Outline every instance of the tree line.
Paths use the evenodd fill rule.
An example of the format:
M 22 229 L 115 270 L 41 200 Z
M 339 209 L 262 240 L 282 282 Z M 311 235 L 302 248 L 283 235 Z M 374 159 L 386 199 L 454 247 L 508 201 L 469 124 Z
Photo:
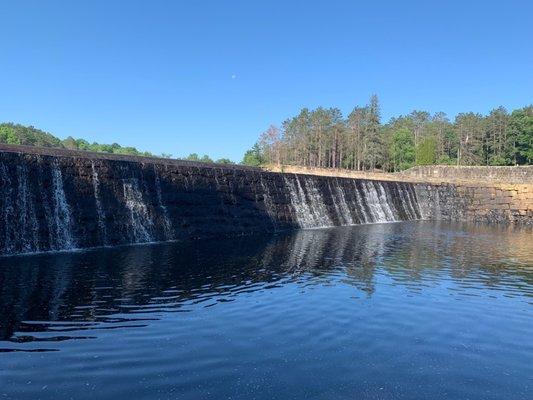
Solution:
M 140 156 L 169 158 L 173 155 L 164 153 L 159 155 L 155 155 L 149 152 L 137 150 L 135 147 L 123 146 L 116 143 L 110 144 L 90 143 L 83 139 L 75 139 L 70 136 L 62 140 L 51 134 L 43 131 L 32 126 L 25 126 L 20 124 L 8 123 L 0 123 L 0 143 L 19 145 L 49 147 L 65 149 L 87 151 L 115 154 Z M 207 155 L 200 156 L 192 152 L 189 156 L 182 158 L 186 160 L 201 162 L 227 164 L 234 164 L 231 160 L 224 158 L 214 160 Z
M 509 112 L 503 107 L 496 108 L 487 115 L 470 112 L 460 113 L 451 121 L 444 112 L 431 113 L 424 111 L 414 111 L 407 115 L 392 118 L 388 123 L 382 125 L 378 97 L 374 94 L 367 105 L 354 108 L 346 118 L 338 108 L 302 109 L 299 114 L 284 121 L 281 127 L 271 126 L 260 136 L 258 141 L 244 156 L 243 165 L 279 164 L 358 170 L 382 169 L 390 172 L 403 170 L 416 165 L 446 164 L 459 165 L 527 165 L 533 163 L 533 105 Z

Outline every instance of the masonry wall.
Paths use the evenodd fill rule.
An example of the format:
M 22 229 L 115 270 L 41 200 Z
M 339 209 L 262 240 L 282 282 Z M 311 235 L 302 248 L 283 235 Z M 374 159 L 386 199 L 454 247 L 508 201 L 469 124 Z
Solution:
M 427 219 L 461 221 L 468 221 L 498 223 L 512 223 L 533 225 L 533 185 L 527 184 L 458 184 L 447 183 L 437 184 L 429 184 L 417 183 L 415 187 L 424 214 Z
M 533 224 L 533 197 L 532 184 L 453 184 L 371 180 L 266 172 L 258 169 L 235 166 L 222 166 L 131 157 L 110 157 L 100 154 L 39 149 L 0 148 L 0 255 L 168 240 L 243 235 L 264 232 L 278 232 L 290 229 L 423 219 L 434 219 Z
M 395 174 L 399 179 L 404 178 L 413 178 L 422 179 L 426 178 L 433 179 L 442 179 L 447 181 L 460 180 L 478 182 L 504 183 L 533 184 L 533 166 L 515 166 L 511 167 L 507 166 L 417 166 Z

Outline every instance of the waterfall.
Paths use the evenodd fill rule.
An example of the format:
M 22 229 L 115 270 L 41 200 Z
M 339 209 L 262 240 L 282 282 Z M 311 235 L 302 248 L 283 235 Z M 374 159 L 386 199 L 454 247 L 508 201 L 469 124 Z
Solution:
M 428 184 L 423 187 L 403 182 L 385 182 L 368 180 L 266 172 L 229 167 L 194 167 L 178 164 L 141 163 L 128 160 L 114 160 L 68 157 L 5 152 L 0 151 L 0 255 L 80 248 L 117 244 L 137 243 L 190 238 L 225 236 L 264 232 L 277 232 L 294 228 L 317 228 L 365 223 L 376 223 L 439 217 L 439 193 Z
M 370 210 L 366 204 L 366 199 L 363 194 L 363 193 L 358 186 L 357 181 L 354 180 L 353 183 L 354 190 L 355 206 L 360 223 L 368 223 L 373 221 L 370 219 L 368 214 L 367 209 Z
M 19 216 L 18 219 L 18 229 L 16 233 L 18 237 L 18 242 L 21 247 L 21 252 L 34 252 L 39 250 L 39 240 L 38 236 L 39 228 L 36 216 L 34 203 L 28 183 L 28 175 L 27 168 L 24 164 L 17 166 L 17 174 L 18 184 L 17 197 L 18 201 L 17 208 Z
M 377 181 L 372 181 L 370 182 L 374 187 L 376 192 L 382 209 L 385 216 L 385 221 L 396 221 L 399 220 L 391 208 L 390 203 L 387 197 L 386 192 L 381 182 Z
M 332 191 L 331 181 L 328 181 L 328 186 L 330 191 L 333 198 L 333 203 L 338 217 L 338 221 L 343 225 L 353 225 L 354 223 L 353 217 L 346 200 L 346 196 L 343 188 L 338 179 L 335 179 L 333 187 L 335 188 Z
M 399 189 L 402 199 L 403 199 L 402 204 L 404 205 L 404 209 L 409 219 L 411 220 L 420 218 L 421 214 L 420 209 L 414 191 L 409 190 L 413 187 L 410 185 L 406 185 L 402 183 L 398 183 L 400 189 Z
M 313 179 L 304 178 L 304 183 L 306 190 L 307 194 L 307 198 L 310 203 L 310 205 L 314 218 L 315 224 L 320 227 L 334 226 L 329 216 L 327 208 L 322 194 L 318 187 L 317 188 Z M 298 185 L 300 190 L 301 190 L 299 179 L 297 178 Z M 302 194 L 305 198 L 305 192 L 302 191 Z
M 100 194 L 100 184 L 98 175 L 93 161 L 91 161 L 92 173 L 92 181 L 94 192 L 94 197 L 99 229 L 101 240 L 103 245 L 108 245 L 107 230 L 105 220 L 105 213 L 103 208 L 101 199 Z
M 58 165 L 55 162 L 52 166 L 52 184 L 53 212 L 55 232 L 55 250 L 63 250 L 74 249 L 76 245 L 72 232 L 72 221 L 71 212 L 65 196 L 62 174 Z
M 143 199 L 142 191 L 140 191 L 138 179 L 135 178 L 123 179 L 123 194 L 126 208 L 129 210 L 131 231 L 133 235 L 133 241 L 137 243 L 144 242 L 150 242 L 154 241 L 153 232 L 153 221 L 148 211 L 148 208 Z
M 264 200 L 265 206 L 266 211 L 272 223 L 274 231 L 277 231 L 278 229 L 276 221 L 277 220 L 275 210 L 274 204 L 268 187 L 268 182 L 266 185 L 263 179 L 262 175 L 260 175 L 260 181 L 263 193 Z
M 328 187 L 330 194 L 330 195 L 333 200 L 333 206 L 335 211 L 334 215 L 335 215 L 340 226 L 341 225 L 348 225 L 345 216 L 341 210 L 339 204 L 340 204 L 340 200 L 337 192 L 336 191 L 337 188 L 333 189 L 330 181 L 328 179 Z
M 300 192 L 296 187 L 296 185 L 291 180 L 284 176 L 284 180 L 285 184 L 288 189 L 290 198 L 291 205 L 295 213 L 295 217 L 298 224 L 300 228 L 305 228 L 312 227 L 313 222 L 311 218 L 311 212 L 307 203 L 306 199 L 301 197 Z M 294 180 L 298 179 L 295 175 Z
M 373 222 L 387 222 L 387 217 L 382 204 L 372 181 L 363 181 L 363 185 L 366 190 L 365 191 L 367 202 L 371 212 Z
M 414 187 L 412 185 L 408 185 L 410 186 L 407 186 L 409 195 L 410 202 L 409 204 L 413 211 L 413 218 L 411 219 L 419 219 L 422 217 L 422 213 L 420 208 L 420 204 L 418 201 Z
M 13 252 L 15 244 L 13 237 L 13 232 L 14 228 L 13 219 L 14 211 L 12 195 L 12 183 L 9 174 L 8 168 L 2 163 L 0 163 L 0 174 L 2 193 L 2 198 L 3 202 L 2 213 L 4 224 L 3 228 L 4 234 L 4 251 L 7 255 Z
M 342 181 L 337 178 L 328 179 L 294 175 L 294 177 L 284 176 L 283 178 L 288 191 L 296 222 L 300 228 L 309 228 L 324 227 L 336 225 L 351 225 L 359 223 L 379 223 L 418 219 L 422 216 L 413 186 L 404 183 L 367 180 Z M 333 216 L 335 223 L 331 222 Z
M 164 235 L 166 240 L 170 240 L 174 239 L 173 229 L 172 228 L 172 224 L 170 220 L 167 208 L 163 203 L 161 185 L 159 174 L 155 170 L 155 182 L 156 194 L 158 206 L 161 211 L 163 222 Z
M 293 175 L 293 180 L 284 177 L 287 186 L 289 190 L 290 201 L 295 213 L 298 224 L 301 228 L 308 228 L 332 226 L 333 225 L 330 219 L 321 194 L 312 182 L 308 184 L 308 177 L 303 177 L 305 186 L 307 190 L 307 195 L 304 190 L 297 175 Z

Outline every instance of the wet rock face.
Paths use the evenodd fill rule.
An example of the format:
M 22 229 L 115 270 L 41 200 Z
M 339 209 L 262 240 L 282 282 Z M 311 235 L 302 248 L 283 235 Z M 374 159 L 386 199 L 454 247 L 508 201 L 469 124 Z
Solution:
M 528 225 L 533 225 L 533 184 L 495 184 L 491 185 L 475 184 L 451 184 L 415 184 L 415 190 L 424 216 L 428 219 L 483 222 L 494 223 L 512 223 Z

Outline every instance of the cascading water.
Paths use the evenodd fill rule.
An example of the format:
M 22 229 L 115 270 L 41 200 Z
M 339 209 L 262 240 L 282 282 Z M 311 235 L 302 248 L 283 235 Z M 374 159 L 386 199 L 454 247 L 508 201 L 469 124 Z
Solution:
M 156 170 L 155 173 L 155 181 L 156 195 L 159 209 L 161 210 L 165 239 L 170 240 L 174 239 L 173 229 L 172 228 L 172 224 L 170 220 L 167 208 L 164 204 L 162 194 L 160 178 Z
M 383 183 L 378 181 L 327 179 L 326 188 L 321 187 L 319 178 L 304 176 L 294 176 L 294 180 L 284 177 L 297 224 L 303 228 L 310 228 L 323 227 L 335 225 L 332 221 L 336 221 L 336 225 L 350 225 L 358 223 L 375 223 L 419 219 L 421 215 L 414 190 L 410 190 L 410 186 L 402 183 L 394 182 Z M 329 195 L 331 202 L 331 207 L 324 200 Z M 401 197 L 394 201 L 394 192 Z
M 18 241 L 21 245 L 21 252 L 35 252 L 39 250 L 38 235 L 39 228 L 35 212 L 34 203 L 28 183 L 28 175 L 26 165 L 21 165 L 17 167 L 18 188 L 17 197 L 19 202 L 17 206 L 19 217 L 18 226 L 18 230 L 16 233 L 19 237 Z
M 416 194 L 411 190 L 411 187 L 401 183 L 399 183 L 399 192 L 403 200 L 404 208 L 405 213 L 407 214 L 407 218 L 412 220 L 420 218 L 421 214 L 417 199 L 416 198 Z
M 363 185 L 365 189 L 365 194 L 367 199 L 367 203 L 371 211 L 372 217 L 373 222 L 383 222 L 387 221 L 386 215 L 383 209 L 383 206 L 379 198 L 376 190 L 373 184 L 373 182 L 369 181 L 363 181 Z
M 55 234 L 55 250 L 66 250 L 76 248 L 76 243 L 72 233 L 72 222 L 71 213 L 65 194 L 63 183 L 62 173 L 58 165 L 55 162 L 52 166 L 52 172 L 53 204 L 54 206 L 53 210 Z
M 368 183 L 370 183 L 374 188 L 375 193 L 377 194 L 379 201 L 381 207 L 385 216 L 385 221 L 397 221 L 398 219 L 393 211 L 387 198 L 386 193 L 381 182 L 376 181 L 372 181 Z
M 123 180 L 123 194 L 125 203 L 125 207 L 129 210 L 130 216 L 130 226 L 132 233 L 134 243 L 153 242 L 154 240 L 153 231 L 154 223 L 148 211 L 148 208 L 143 199 L 143 195 L 139 187 L 139 181 L 135 178 L 131 178 Z
M 272 223 L 274 231 L 278 231 L 277 221 L 276 223 L 277 217 L 276 219 L 275 209 L 271 194 L 270 195 L 270 190 L 267 182 L 266 185 L 261 175 L 260 177 L 260 181 L 262 190 L 263 190 L 263 194 L 266 211 Z
M 356 181 L 354 179 L 353 183 L 353 187 L 352 192 L 354 200 L 355 211 L 358 217 L 359 223 L 368 223 L 372 222 L 369 216 L 369 208 L 366 203 L 366 199 L 363 195 L 363 193 L 360 189 Z
M 310 185 L 314 191 L 307 196 L 304 190 L 297 175 L 293 175 L 293 180 L 284 177 L 289 193 L 291 204 L 295 212 L 295 216 L 298 224 L 301 228 L 311 228 L 331 226 L 332 224 L 326 211 L 323 207 L 317 206 L 317 202 L 322 201 L 321 196 L 318 192 L 315 187 Z M 303 177 L 305 183 L 307 181 L 306 177 Z
M 117 161 L 7 153 L 0 153 L 0 255 L 94 247 L 106 245 L 243 234 L 255 232 L 276 232 L 297 227 L 310 228 L 419 219 L 434 216 L 428 211 L 434 202 L 439 203 L 438 192 L 433 194 L 427 185 L 422 189 L 408 183 L 375 181 L 290 174 L 266 173 L 259 171 L 204 167 L 189 167 Z M 421 210 L 419 198 L 425 208 Z
M 354 222 L 351 211 L 347 203 L 345 194 L 344 189 L 337 179 L 334 180 L 333 190 L 330 181 L 329 185 L 329 189 L 331 194 L 333 198 L 335 208 L 337 212 L 339 222 L 343 225 L 353 225 Z
M 101 239 L 103 245 L 108 245 L 107 230 L 105 220 L 105 212 L 102 203 L 100 195 L 100 184 L 98 174 L 96 170 L 94 162 L 92 160 L 91 164 L 92 172 L 92 181 L 94 192 L 95 205 L 96 209 L 99 230 Z
M 314 223 L 319 227 L 323 227 L 334 226 L 328 213 L 327 207 L 326 207 L 322 193 L 316 185 L 314 180 L 304 179 L 304 181 L 306 192 L 303 191 L 299 180 L 297 176 L 296 178 L 299 190 L 302 190 L 302 196 L 307 196 L 314 219 Z
M 4 222 L 3 230 L 4 232 L 4 241 L 3 250 L 7 255 L 13 252 L 15 245 L 14 236 L 13 232 L 15 227 L 12 222 L 14 213 L 13 200 L 13 194 L 12 183 L 9 174 L 8 168 L 2 163 L 0 165 L 0 174 L 2 193 L 2 197 L 3 205 L 2 203 L 3 212 L 2 214 Z

